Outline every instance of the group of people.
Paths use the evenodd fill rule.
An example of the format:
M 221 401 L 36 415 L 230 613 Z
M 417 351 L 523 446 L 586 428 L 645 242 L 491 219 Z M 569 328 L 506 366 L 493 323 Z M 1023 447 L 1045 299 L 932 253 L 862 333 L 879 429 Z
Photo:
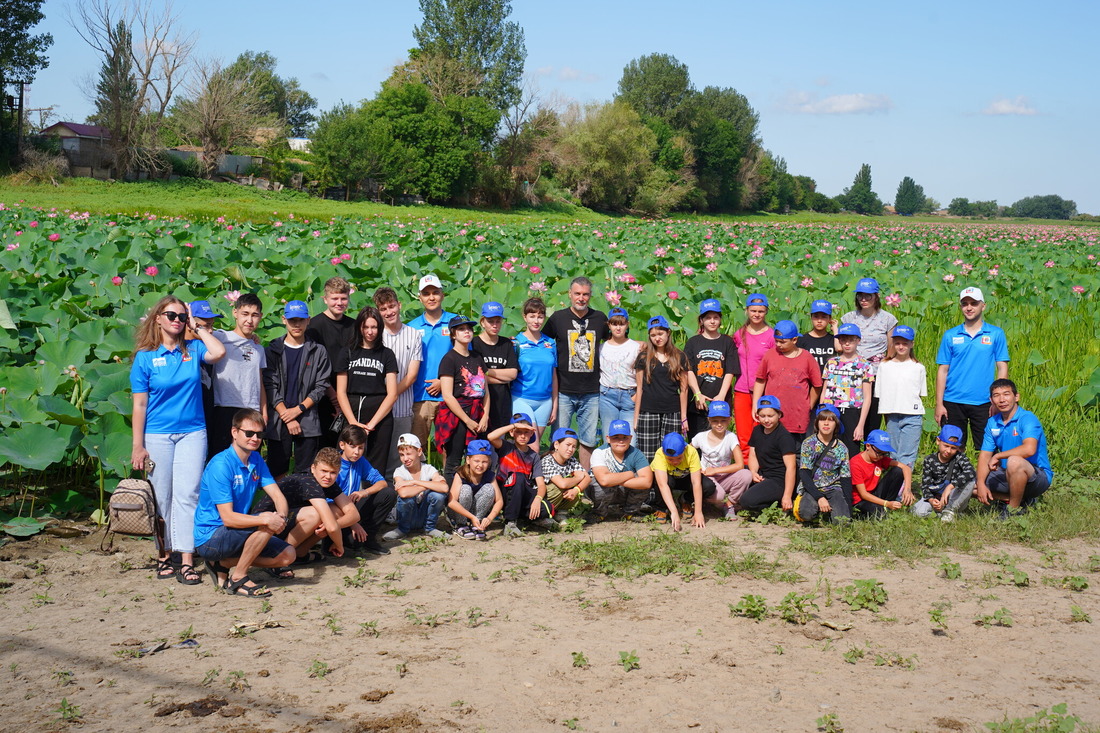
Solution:
M 550 314 L 540 297 L 522 303 L 523 331 L 512 338 L 502 337 L 506 312 L 500 303 L 486 302 L 477 320 L 445 310 L 443 282 L 430 273 L 417 283 L 422 312 L 406 324 L 396 290 L 382 286 L 354 319 L 347 314 L 352 286 L 340 277 L 325 282 L 321 314 L 295 299 L 281 309 L 285 333 L 264 346 L 255 334 L 263 315 L 261 299 L 245 293 L 232 304 L 233 329 L 205 302 L 161 297 L 139 328 L 131 377 L 134 399 L 132 464 L 136 470 L 148 465 L 166 531 L 155 576 L 197 585 L 196 552 L 219 588 L 254 597 L 269 592 L 247 575 L 254 566 L 277 578 L 293 578 L 293 568 L 354 547 L 377 555 L 412 532 L 440 538 L 442 518 L 458 538 L 485 540 L 490 526 L 500 520 L 505 536 L 521 536 L 525 523 L 551 531 L 572 515 L 588 521 L 653 516 L 679 530 L 683 521 L 702 528 L 708 512 L 731 519 L 777 505 L 801 521 L 869 516 L 905 507 L 950 522 L 973 496 L 984 504 L 999 502 L 1004 517 L 1021 512 L 1049 487 L 1052 476 L 1042 425 L 1020 406 L 1016 385 L 1007 379 L 1009 356 L 1004 331 L 984 322 L 985 296 L 973 286 L 959 294 L 963 323 L 943 334 L 936 359 L 934 420 L 940 426 L 936 451 L 923 460 L 919 492 L 911 486 L 925 415 L 927 372 L 914 353 L 915 331 L 882 309 L 877 280 L 865 277 L 855 287 L 854 309 L 837 319 L 829 300 L 814 301 L 805 333 L 791 320 L 768 323 L 769 298 L 759 293 L 745 298 L 745 322 L 728 335 L 721 301 L 709 297 L 698 305 L 697 333 L 678 348 L 670 322 L 660 314 L 644 320 L 645 341 L 630 339 L 631 315 L 618 306 L 606 314 L 591 307 L 592 283 L 582 276 L 569 283 L 569 306 Z M 966 457 L 967 434 L 979 451 L 976 466 Z M 545 455 L 539 449 L 552 427 Z

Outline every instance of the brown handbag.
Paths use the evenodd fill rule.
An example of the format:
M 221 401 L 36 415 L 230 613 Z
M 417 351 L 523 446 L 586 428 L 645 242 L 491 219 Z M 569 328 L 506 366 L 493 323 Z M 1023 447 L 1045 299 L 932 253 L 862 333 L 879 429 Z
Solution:
M 148 479 L 148 473 L 154 466 L 153 460 L 147 459 L 142 478 L 127 478 L 120 481 L 112 494 L 108 504 L 106 529 L 101 545 L 101 550 L 108 551 L 113 547 L 113 535 L 118 534 L 137 536 L 154 536 L 159 550 L 163 543 L 163 523 L 158 516 L 155 493 L 152 483 Z

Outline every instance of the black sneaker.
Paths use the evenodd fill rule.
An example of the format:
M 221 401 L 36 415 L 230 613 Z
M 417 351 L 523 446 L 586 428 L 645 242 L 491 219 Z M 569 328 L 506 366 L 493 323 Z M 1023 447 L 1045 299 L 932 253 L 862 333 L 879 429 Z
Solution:
M 360 549 L 365 552 L 374 555 L 389 555 L 391 550 L 380 544 L 375 538 L 371 537 L 361 544 Z

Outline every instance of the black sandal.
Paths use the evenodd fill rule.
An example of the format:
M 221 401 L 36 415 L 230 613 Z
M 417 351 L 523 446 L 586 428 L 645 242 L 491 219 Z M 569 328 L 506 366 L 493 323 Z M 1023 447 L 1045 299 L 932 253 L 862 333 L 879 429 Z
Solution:
M 287 580 L 295 578 L 292 568 L 285 566 L 284 567 L 268 568 L 263 568 L 263 571 L 268 574 L 271 578 L 279 580 Z
M 295 565 L 307 565 L 323 561 L 325 558 L 324 554 L 319 551 L 311 551 L 305 556 L 297 557 L 292 564 Z
M 245 584 L 253 581 L 247 574 L 234 582 L 228 577 L 223 587 L 226 593 L 236 596 L 251 597 L 258 598 L 271 596 L 271 591 L 266 586 L 255 584 L 248 586 Z
M 218 562 L 206 559 L 204 559 L 207 571 L 211 577 L 216 589 L 220 590 L 225 586 L 218 578 L 218 573 L 225 573 L 227 582 L 229 577 L 229 569 Z
M 175 578 L 177 574 L 176 568 L 171 561 L 170 558 L 162 560 L 158 558 L 156 562 L 156 578 L 162 580 Z M 167 574 L 164 573 L 168 570 Z
M 176 572 L 176 578 L 179 583 L 186 585 L 197 585 L 202 583 L 202 579 L 201 572 L 196 570 L 191 564 L 182 564 Z

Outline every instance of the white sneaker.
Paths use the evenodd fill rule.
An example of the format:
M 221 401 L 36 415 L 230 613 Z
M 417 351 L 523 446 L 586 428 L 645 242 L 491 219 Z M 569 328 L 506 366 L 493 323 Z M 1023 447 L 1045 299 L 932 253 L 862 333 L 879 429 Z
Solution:
M 382 539 L 385 541 L 394 541 L 403 539 L 406 535 L 399 529 L 396 528 L 383 535 Z
M 522 537 L 526 534 L 521 530 L 516 522 L 508 522 L 503 531 L 503 535 L 506 537 Z
M 425 533 L 429 537 L 435 539 L 446 537 L 448 534 L 437 528 L 435 528 Z
M 558 531 L 560 527 L 559 523 L 554 519 L 549 517 L 545 517 L 533 521 L 534 525 L 551 532 Z
M 942 523 L 950 523 L 954 521 L 955 517 L 954 511 L 950 510 L 946 510 L 942 512 L 940 519 Z

